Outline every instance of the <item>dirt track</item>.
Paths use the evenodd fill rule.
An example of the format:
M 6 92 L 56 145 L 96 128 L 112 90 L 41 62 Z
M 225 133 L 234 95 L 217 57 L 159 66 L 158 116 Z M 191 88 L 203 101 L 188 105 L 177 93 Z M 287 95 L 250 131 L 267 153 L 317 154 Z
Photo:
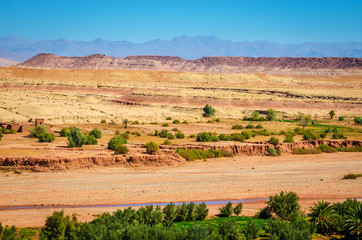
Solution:
M 21 174 L 5 173 L 0 173 L 0 206 L 49 205 L 92 205 L 134 203 L 152 203 L 156 202 L 242 199 L 253 198 L 266 198 L 271 194 L 278 193 L 282 190 L 293 191 L 297 192 L 301 198 L 302 205 L 306 207 L 319 200 L 341 201 L 346 198 L 362 198 L 362 192 L 361 185 L 362 179 L 352 180 L 340 180 L 346 173 L 362 173 L 362 153 L 334 153 L 332 154 L 310 155 L 271 157 L 237 157 L 226 159 L 211 159 L 206 162 L 202 161 L 187 163 L 177 167 L 139 168 L 94 168 L 96 169 L 53 173 L 25 173 Z M 0 210 L 0 221 L 4 224 L 14 224 L 18 226 L 42 226 L 46 218 L 55 209 Z M 114 211 L 116 208 L 81 208 L 66 208 L 66 213 L 77 213 L 82 221 L 93 219 L 93 215 L 108 211 Z M 263 202 L 245 205 L 244 214 L 252 215 L 263 206 Z M 218 206 L 210 206 L 212 215 L 216 213 Z

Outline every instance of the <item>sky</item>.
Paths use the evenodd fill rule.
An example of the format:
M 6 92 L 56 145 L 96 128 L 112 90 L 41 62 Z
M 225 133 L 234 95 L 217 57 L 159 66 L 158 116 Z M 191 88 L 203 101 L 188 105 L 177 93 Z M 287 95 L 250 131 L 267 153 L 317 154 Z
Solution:
M 191 37 L 198 36 L 213 36 L 234 41 L 252 41 L 257 40 L 284 43 L 362 41 L 362 0 L 238 0 L 157 0 L 98 0 L 0 0 L 0 37 L 11 35 L 40 40 L 63 38 L 70 40 L 81 40 L 88 41 L 100 38 L 107 40 L 123 40 L 140 43 L 156 39 L 170 40 L 175 37 L 186 35 Z

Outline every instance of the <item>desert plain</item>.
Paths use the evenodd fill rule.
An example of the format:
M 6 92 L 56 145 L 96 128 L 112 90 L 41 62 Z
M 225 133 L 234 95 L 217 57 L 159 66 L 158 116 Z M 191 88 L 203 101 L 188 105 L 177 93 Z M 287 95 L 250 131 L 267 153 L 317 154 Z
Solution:
M 274 157 L 263 154 L 237 154 L 232 157 L 202 160 L 189 162 L 170 153 L 171 149 L 161 149 L 170 156 L 165 163 L 161 157 L 150 162 L 141 149 L 142 144 L 151 141 L 161 144 L 165 139 L 150 135 L 156 130 L 166 129 L 171 132 L 175 127 L 187 136 L 205 131 L 228 134 L 242 131 L 230 128 L 236 124 L 247 125 L 260 123 L 242 120 L 244 116 L 250 116 L 253 111 L 259 111 L 262 116 L 270 108 L 274 108 L 280 121 L 262 122 L 263 128 L 271 132 L 283 142 L 284 137 L 279 133 L 299 127 L 299 122 L 292 121 L 301 113 L 310 114 L 318 125 L 305 128 L 323 132 L 327 126 L 337 127 L 349 140 L 362 141 L 362 126 L 354 123 L 353 117 L 362 115 L 361 75 L 344 73 L 336 74 L 315 71 L 311 75 L 281 72 L 277 74 L 255 73 L 228 74 L 160 71 L 51 69 L 5 67 L 0 69 L 0 122 L 26 122 L 30 119 L 44 118 L 56 135 L 54 143 L 39 143 L 36 139 L 27 137 L 27 133 L 5 134 L 0 143 L 0 157 L 3 163 L 8 159 L 19 161 L 31 158 L 35 161 L 54 159 L 50 166 L 7 166 L 3 164 L 0 174 L 0 221 L 4 224 L 20 226 L 43 226 L 46 218 L 55 210 L 64 209 L 67 214 L 76 213 L 81 221 L 87 221 L 106 211 L 115 211 L 118 207 L 104 207 L 108 205 L 227 200 L 253 200 L 245 204 L 243 214 L 252 216 L 265 205 L 265 201 L 270 195 L 285 191 L 294 191 L 299 195 L 305 211 L 315 202 L 323 199 L 333 202 L 342 201 L 348 198 L 362 199 L 362 179 L 342 180 L 343 175 L 350 173 L 362 173 L 362 154 L 358 152 L 345 152 L 304 155 L 284 154 Z M 62 127 L 76 126 L 87 133 L 94 128 L 102 129 L 103 135 L 97 145 L 73 149 L 67 148 L 67 138 L 57 136 Z M 138 156 L 140 160 L 134 164 L 128 159 L 111 164 L 107 161 L 116 157 L 113 151 L 107 149 L 107 143 L 116 131 L 138 131 L 142 136 L 131 135 L 129 142 L 130 155 Z M 208 119 L 202 116 L 202 109 L 207 103 L 216 109 L 216 115 Z M 242 143 L 251 146 L 269 140 L 268 136 L 257 136 Z M 174 145 L 190 144 L 197 145 L 195 138 L 172 139 Z M 219 205 L 209 205 L 212 215 L 217 214 Z M 126 130 L 122 124 L 125 118 L 131 122 Z M 331 120 L 328 114 L 333 109 L 337 116 Z M 302 142 L 301 136 L 295 136 L 296 142 Z M 338 116 L 345 116 L 345 121 L 338 121 Z M 161 127 L 165 123 L 169 123 L 169 127 Z M 173 123 L 176 118 L 180 124 Z M 216 143 L 221 145 L 230 143 Z

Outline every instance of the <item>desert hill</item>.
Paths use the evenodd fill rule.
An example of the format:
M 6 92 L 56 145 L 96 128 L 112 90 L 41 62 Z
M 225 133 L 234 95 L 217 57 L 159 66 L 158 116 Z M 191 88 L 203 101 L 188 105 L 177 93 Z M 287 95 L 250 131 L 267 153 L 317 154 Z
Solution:
M 18 63 L 18 62 L 13 60 L 2 58 L 0 56 L 0 67 L 3 67 L 13 65 Z
M 205 57 L 194 60 L 187 60 L 179 57 L 146 55 L 130 56 L 123 58 L 109 57 L 105 55 L 98 54 L 81 57 L 69 57 L 57 56 L 53 54 L 39 54 L 21 63 L 17 64 L 16 67 L 29 68 L 75 69 L 90 69 L 145 70 L 170 71 L 217 73 L 244 73 L 249 72 L 272 73 L 283 73 L 287 72 L 300 73 L 320 72 L 327 73 L 342 72 L 352 74 L 362 74 L 362 58 L 330 57 L 321 58 L 299 57 L 279 57 L 275 58 L 267 57 L 260 57 L 256 58 L 250 57 Z

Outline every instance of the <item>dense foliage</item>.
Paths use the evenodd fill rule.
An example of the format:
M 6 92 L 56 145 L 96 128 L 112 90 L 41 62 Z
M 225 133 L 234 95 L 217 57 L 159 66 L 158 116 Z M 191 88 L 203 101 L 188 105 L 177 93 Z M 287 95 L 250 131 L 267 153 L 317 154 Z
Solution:
M 176 151 L 177 153 L 188 161 L 193 161 L 197 159 L 217 158 L 226 157 L 231 157 L 234 155 L 233 154 L 227 151 L 223 150 L 207 149 L 209 150 L 191 149 L 176 149 Z
M 127 144 L 127 140 L 122 137 L 123 136 L 117 135 L 115 136 L 111 139 L 110 140 L 108 143 L 108 149 L 113 150 L 115 151 L 117 147 L 123 145 L 123 144 Z
M 81 147 L 85 144 L 86 140 L 86 138 L 82 132 L 76 127 L 72 127 L 68 133 L 67 136 L 68 142 L 68 146 L 71 147 Z
M 90 136 L 94 136 L 95 138 L 100 139 L 102 136 L 102 131 L 96 128 L 92 130 L 89 134 Z
M 147 153 L 152 154 L 157 153 L 159 149 L 159 145 L 154 142 L 149 142 L 144 145 L 144 146 L 146 149 Z
M 197 134 L 196 141 L 201 142 L 215 142 L 219 141 L 219 138 L 211 133 L 209 132 L 200 132 L 202 133 Z
M 215 109 L 209 105 L 207 103 L 206 105 L 203 109 L 204 113 L 203 114 L 204 117 L 210 117 L 215 115 Z

